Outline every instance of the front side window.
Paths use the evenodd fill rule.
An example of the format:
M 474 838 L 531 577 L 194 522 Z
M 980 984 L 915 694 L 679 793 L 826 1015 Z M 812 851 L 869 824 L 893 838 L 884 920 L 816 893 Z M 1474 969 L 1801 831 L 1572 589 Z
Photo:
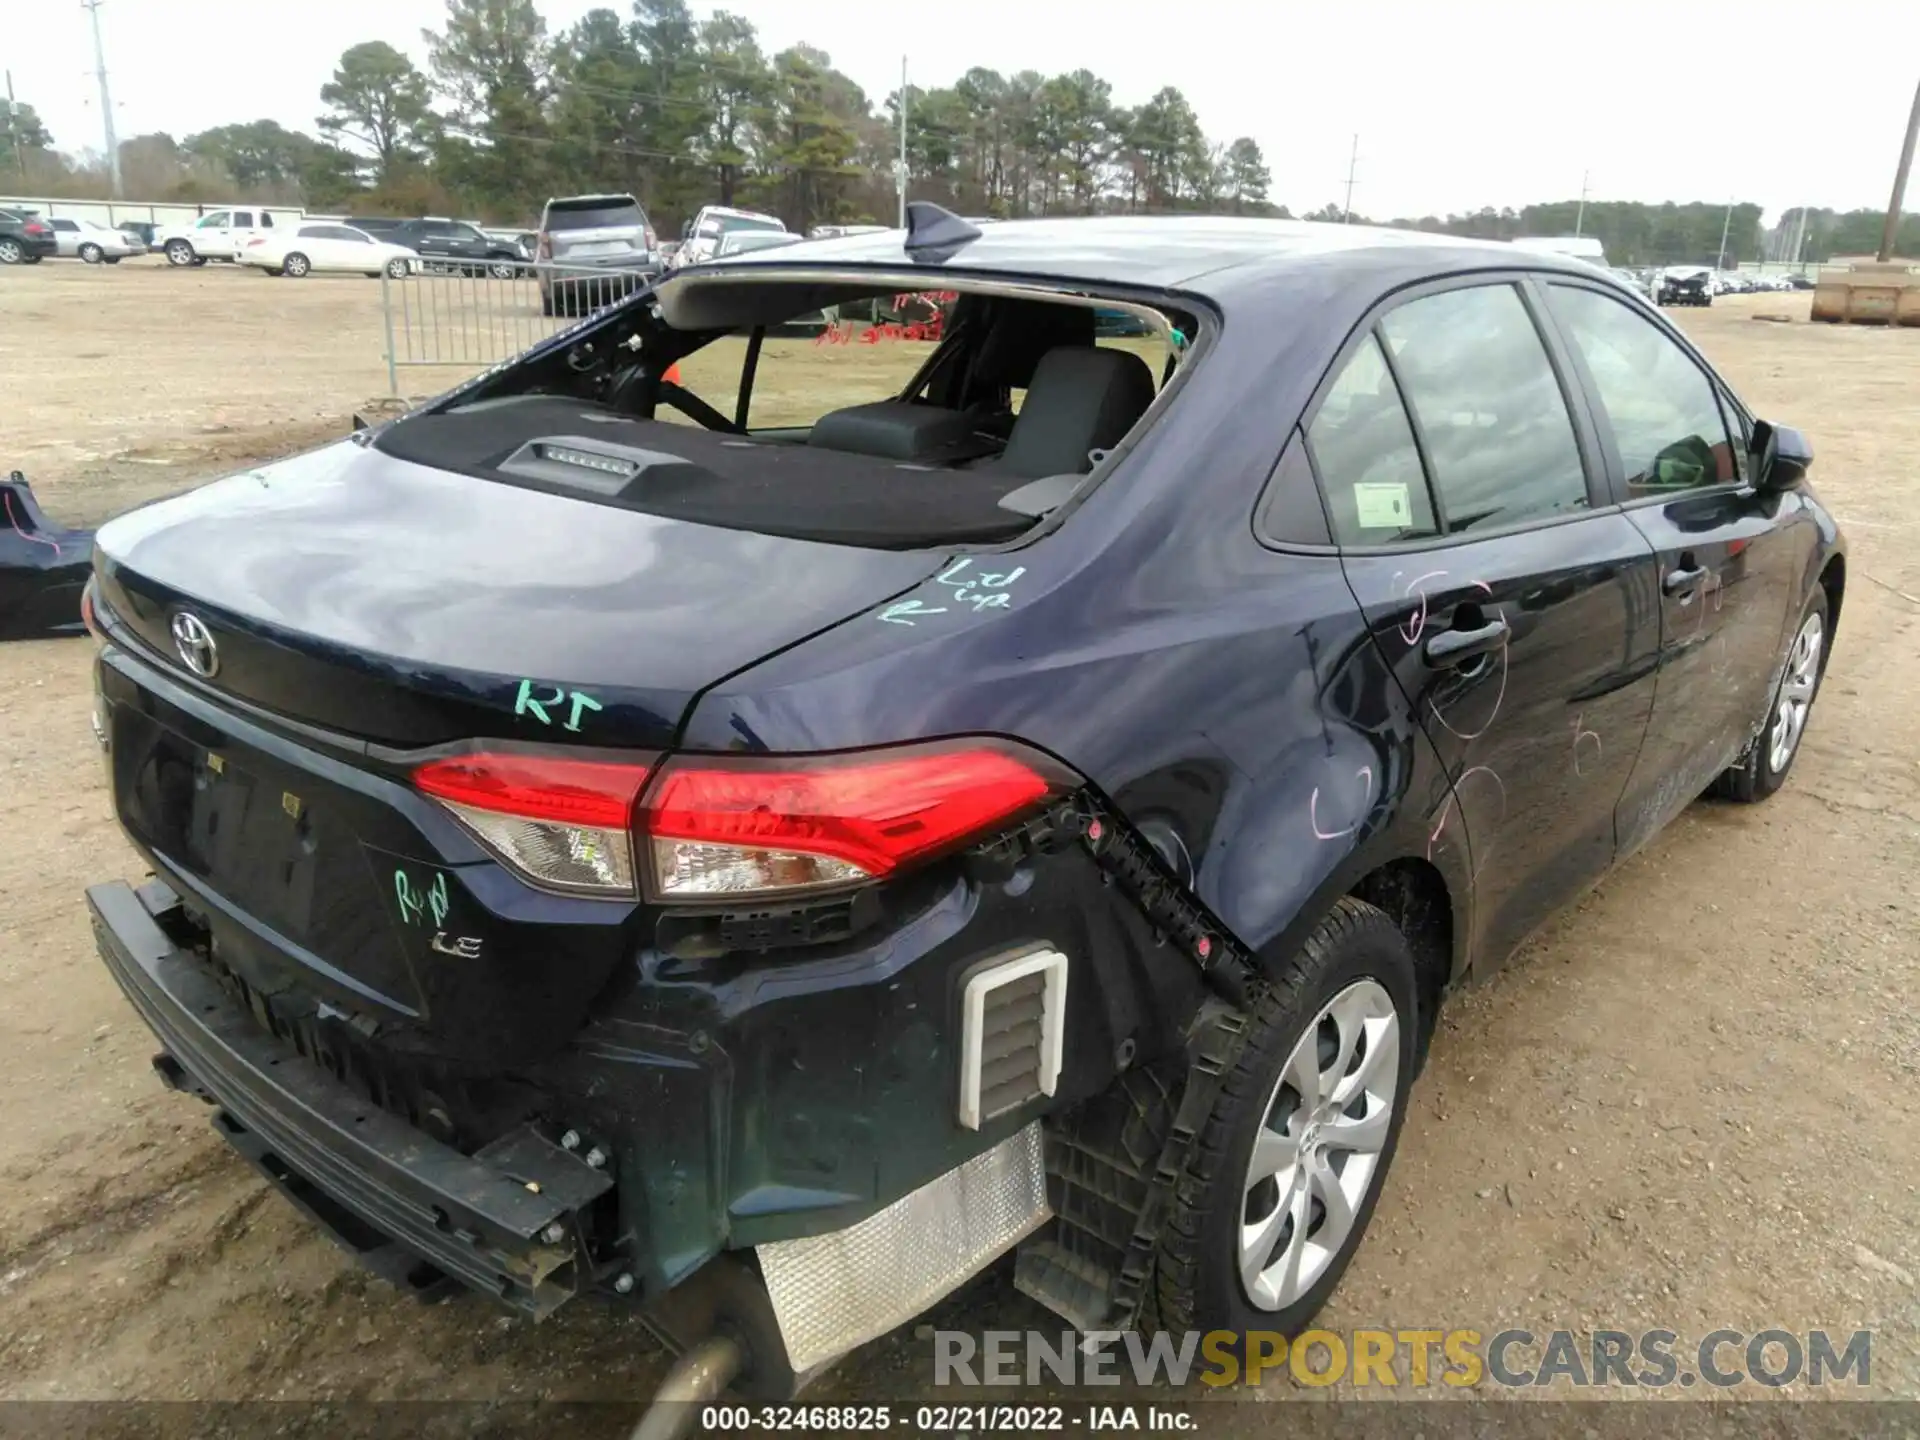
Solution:
M 1572 342 L 1585 361 L 1614 436 L 1631 499 L 1734 482 L 1738 477 L 1736 457 L 1712 382 L 1686 352 L 1656 326 L 1620 302 L 1577 286 L 1552 285 L 1553 306 Z
M 1376 545 L 1435 535 L 1437 529 L 1418 450 L 1405 410 L 1375 337 L 1369 336 L 1347 361 L 1327 393 L 1306 433 L 1313 467 L 1321 481 L 1335 538 L 1342 544 Z
M 1589 504 L 1585 472 L 1573 424 L 1545 345 L 1516 288 L 1502 283 L 1452 290 L 1415 300 L 1386 314 L 1379 328 L 1410 411 L 1418 421 L 1444 530 L 1453 533 L 1525 523 L 1583 509 Z
M 225 228 L 229 222 L 230 217 L 229 212 L 215 212 L 200 220 L 195 228 L 208 229 Z
M 259 223 L 262 228 L 273 228 L 274 222 L 270 213 L 265 212 L 261 212 L 259 216 Z

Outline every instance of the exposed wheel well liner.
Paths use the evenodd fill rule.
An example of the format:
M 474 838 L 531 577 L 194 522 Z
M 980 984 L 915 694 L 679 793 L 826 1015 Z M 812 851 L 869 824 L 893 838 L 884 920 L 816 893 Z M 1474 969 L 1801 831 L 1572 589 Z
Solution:
M 1826 593 L 1828 604 L 1828 625 L 1830 633 L 1837 632 L 1845 586 L 1846 567 L 1844 557 L 1837 554 L 1830 558 L 1820 575 L 1819 582 Z
M 1451 898 L 1442 874 L 1432 863 L 1416 858 L 1402 858 L 1371 872 L 1349 892 L 1355 897 L 1375 906 L 1392 918 L 1406 940 L 1414 958 L 1420 1011 L 1416 1059 L 1423 1063 L 1442 998 L 1452 975 L 1454 920 Z

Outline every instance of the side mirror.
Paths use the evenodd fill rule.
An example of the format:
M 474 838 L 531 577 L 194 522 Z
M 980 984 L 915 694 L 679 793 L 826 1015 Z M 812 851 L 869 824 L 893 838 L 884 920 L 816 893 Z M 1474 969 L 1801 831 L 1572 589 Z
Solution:
M 1755 423 L 1752 445 L 1756 489 L 1766 493 L 1777 493 L 1793 488 L 1804 481 L 1813 463 L 1813 448 L 1803 433 L 1791 427 L 1777 426 L 1763 420 Z

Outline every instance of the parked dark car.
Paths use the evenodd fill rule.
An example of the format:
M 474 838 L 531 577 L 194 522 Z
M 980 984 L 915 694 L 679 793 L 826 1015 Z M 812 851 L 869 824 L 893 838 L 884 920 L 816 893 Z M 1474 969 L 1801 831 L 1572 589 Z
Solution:
M 490 236 L 476 226 L 462 221 L 429 218 L 404 221 L 376 238 L 407 246 L 418 253 L 428 268 L 444 268 L 471 275 L 486 273 L 500 279 L 511 278 L 525 267 L 527 260 L 510 241 Z
M 25 477 L 16 470 L 0 483 L 0 641 L 49 638 L 82 633 L 80 599 L 91 569 L 92 531 L 69 529 L 49 519 L 40 508 Z
M 685 271 L 388 425 L 113 520 L 97 537 L 98 714 L 120 819 L 157 879 L 88 891 L 103 960 L 162 1044 L 161 1079 L 214 1103 L 216 1127 L 313 1218 L 414 1286 L 449 1276 L 534 1315 L 587 1291 L 647 1306 L 682 1341 L 711 1332 L 744 1393 L 768 1393 L 913 1314 L 1016 1244 L 1015 1283 L 1088 1331 L 1129 1327 L 1150 1302 L 1168 1330 L 1298 1330 L 1329 1296 L 1368 1225 L 1441 1004 L 1706 792 L 1757 802 L 1790 774 L 1843 604 L 1846 562 L 1799 433 L 1754 417 L 1679 330 L 1594 266 L 1506 245 L 1352 226 L 1192 217 L 971 224 L 917 203 L 908 230 L 791 245 Z M 957 295 L 941 339 L 906 389 L 791 425 L 753 424 L 762 333 L 825 302 L 935 289 Z M 1097 306 L 1154 309 L 1189 342 L 1161 368 L 1096 339 Z M 724 410 L 669 371 L 728 334 L 748 335 L 737 388 Z M 782 351 L 778 399 L 816 349 Z
M 1683 305 L 1709 307 L 1713 298 L 1715 277 L 1713 272 L 1705 267 L 1694 269 L 1668 269 L 1662 272 L 1658 284 L 1657 304 L 1664 306 Z
M 0 209 L 0 264 L 32 264 L 57 253 L 57 238 L 50 224 L 36 213 L 11 209 Z

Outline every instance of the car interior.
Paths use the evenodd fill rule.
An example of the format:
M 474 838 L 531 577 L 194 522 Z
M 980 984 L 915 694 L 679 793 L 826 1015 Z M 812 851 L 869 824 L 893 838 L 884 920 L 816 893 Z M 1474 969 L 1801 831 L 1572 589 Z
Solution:
M 397 458 L 684 520 L 837 543 L 887 548 L 1012 538 L 1059 505 L 1144 416 L 1158 393 L 1153 369 L 1135 350 L 1097 345 L 1095 312 L 1087 303 L 962 293 L 938 343 L 903 391 L 888 398 L 835 407 L 805 426 L 750 429 L 752 377 L 771 314 L 701 333 L 666 327 L 642 313 L 625 339 L 590 340 L 518 377 L 510 372 L 480 397 L 443 411 L 414 415 L 381 430 L 371 443 Z M 739 399 L 731 419 L 668 374 L 675 363 L 713 340 L 746 329 L 749 337 Z M 1189 317 L 1168 315 L 1162 323 L 1193 325 Z M 1170 352 L 1163 380 L 1171 377 L 1178 356 Z M 795 306 L 818 307 L 811 293 Z

